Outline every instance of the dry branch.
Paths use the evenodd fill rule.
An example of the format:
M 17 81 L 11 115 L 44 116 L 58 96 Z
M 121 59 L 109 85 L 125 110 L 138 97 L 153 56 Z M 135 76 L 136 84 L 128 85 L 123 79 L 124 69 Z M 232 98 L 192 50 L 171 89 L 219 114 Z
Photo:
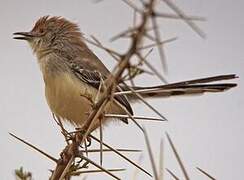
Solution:
M 55 180 L 63 179 L 68 180 L 72 176 L 76 176 L 89 173 L 93 173 L 104 172 L 116 179 L 121 179 L 111 172 L 122 171 L 125 169 L 107 169 L 102 167 L 103 155 L 104 152 L 113 152 L 149 176 L 152 176 L 149 172 L 125 156 L 120 152 L 140 152 L 139 150 L 121 149 L 116 149 L 103 142 L 102 122 L 101 118 L 127 118 L 132 120 L 139 128 L 143 132 L 148 150 L 155 180 L 162 180 L 164 175 L 163 154 L 163 145 L 161 141 L 159 168 L 158 170 L 154 161 L 152 150 L 150 146 L 149 139 L 145 131 L 136 120 L 159 121 L 166 121 L 167 119 L 157 110 L 145 100 L 144 95 L 157 93 L 161 93 L 161 97 L 169 95 L 174 90 L 173 95 L 179 95 L 179 89 L 191 89 L 191 94 L 195 93 L 214 92 L 224 91 L 237 85 L 233 83 L 211 84 L 213 82 L 223 80 L 227 80 L 236 78 L 235 74 L 217 76 L 168 84 L 167 80 L 162 75 L 147 59 L 148 54 L 152 53 L 152 49 L 144 56 L 143 51 L 157 46 L 159 54 L 163 67 L 164 72 L 167 72 L 167 65 L 163 46 L 167 43 L 175 40 L 178 38 L 173 38 L 162 41 L 160 31 L 158 25 L 158 19 L 164 18 L 177 19 L 181 19 L 186 23 L 198 34 L 202 37 L 205 37 L 205 33 L 192 21 L 204 21 L 204 18 L 197 16 L 188 16 L 177 6 L 170 0 L 161 0 L 177 14 L 170 14 L 156 11 L 155 4 L 160 2 L 156 0 L 147 0 L 149 1 L 140 0 L 142 7 L 138 7 L 135 1 L 125 0 L 121 0 L 131 8 L 134 12 L 133 21 L 133 26 L 114 36 L 111 40 L 116 40 L 127 36 L 131 41 L 128 50 L 122 54 L 111 48 L 106 47 L 95 37 L 91 36 L 92 40 L 84 38 L 85 41 L 107 52 L 113 58 L 118 62 L 110 75 L 102 84 L 104 90 L 99 92 L 93 105 L 93 110 L 90 112 L 85 125 L 81 128 L 74 132 L 67 132 L 63 126 L 61 120 L 54 116 L 54 119 L 60 127 L 67 143 L 66 147 L 63 150 L 59 159 L 54 158 L 33 145 L 10 133 L 10 135 L 21 141 L 50 159 L 56 163 L 56 166 L 52 172 L 50 179 Z M 123 94 L 135 97 L 156 113 L 160 118 L 137 116 L 131 114 L 116 101 L 115 97 Z M 157 86 L 144 89 L 137 87 L 129 87 L 125 82 L 127 79 L 134 86 L 134 78 L 140 74 L 147 72 L 142 66 L 147 66 L 152 72 L 148 72 L 157 76 L 165 85 Z M 113 101 L 119 106 L 124 109 L 125 114 L 105 114 L 104 110 L 107 104 Z M 167 138 L 186 180 L 190 179 L 176 149 L 169 135 L 166 133 Z M 98 119 L 100 123 L 100 139 L 91 135 L 93 125 Z M 100 152 L 100 165 L 88 158 L 88 153 Z M 100 149 L 89 149 L 87 142 L 91 143 L 91 138 L 100 144 Z M 115 90 L 118 86 L 118 84 L 123 85 L 128 89 L 119 92 Z M 179 179 L 173 172 L 166 168 L 165 169 L 175 179 Z M 87 170 L 88 165 L 92 165 L 99 169 L 91 170 Z M 212 177 L 206 172 L 199 168 L 196 168 L 201 172 L 210 178 Z M 131 62 L 134 57 L 139 63 L 135 65 Z M 145 40 L 150 41 L 147 45 L 143 44 Z M 203 87 L 204 85 L 205 89 L 199 89 Z M 80 161 L 76 162 L 79 157 Z

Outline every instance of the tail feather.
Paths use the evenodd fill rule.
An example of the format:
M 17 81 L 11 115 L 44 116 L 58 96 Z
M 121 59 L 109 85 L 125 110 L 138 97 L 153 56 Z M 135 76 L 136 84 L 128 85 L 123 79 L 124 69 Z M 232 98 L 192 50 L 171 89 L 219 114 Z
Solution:
M 208 92 L 212 93 L 215 92 L 220 92 L 225 91 L 237 86 L 237 84 L 235 83 L 211 83 L 216 81 L 227 80 L 237 78 L 237 76 L 233 74 L 229 74 L 231 75 L 224 75 L 205 78 L 197 79 L 186 81 L 164 85 L 148 87 L 133 87 L 134 90 L 141 95 L 146 98 L 149 97 L 167 97 L 172 96 L 187 95 L 191 95 L 202 94 Z M 123 87 L 123 92 L 120 93 L 125 94 L 127 94 L 128 98 L 134 100 L 132 99 L 137 99 L 137 96 L 126 88 L 127 87 Z

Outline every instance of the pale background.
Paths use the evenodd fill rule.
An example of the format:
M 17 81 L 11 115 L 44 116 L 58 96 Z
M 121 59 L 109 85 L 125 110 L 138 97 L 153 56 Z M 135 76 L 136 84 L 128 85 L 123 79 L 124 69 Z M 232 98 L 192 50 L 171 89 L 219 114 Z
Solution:
M 181 38 L 175 42 L 167 45 L 166 50 L 169 68 L 168 80 L 172 82 L 176 81 L 235 72 L 240 78 L 236 81 L 240 86 L 228 92 L 217 94 L 208 94 L 203 96 L 172 98 L 149 101 L 169 119 L 169 123 L 141 123 L 147 128 L 156 157 L 158 157 L 160 139 L 165 137 L 165 129 L 169 132 L 181 156 L 192 179 L 208 179 L 195 170 L 196 165 L 202 168 L 220 180 L 243 179 L 244 143 L 243 139 L 244 131 L 243 115 L 244 99 L 242 94 L 243 90 L 244 64 L 243 52 L 244 30 L 244 2 L 240 0 L 233 1 L 227 0 L 198 1 L 194 0 L 175 1 L 189 14 L 205 16 L 209 21 L 198 24 L 208 35 L 207 40 L 201 40 L 187 25 L 180 21 L 162 20 L 161 30 L 165 39 L 177 36 Z M 0 129 L 0 178 L 5 180 L 14 179 L 13 175 L 14 169 L 22 166 L 33 173 L 35 179 L 47 179 L 50 174 L 47 169 L 54 168 L 54 164 L 41 155 L 10 137 L 7 132 L 12 132 L 34 144 L 56 157 L 64 146 L 63 138 L 52 118 L 44 98 L 43 81 L 36 60 L 26 42 L 12 40 L 12 33 L 18 31 L 27 31 L 31 29 L 33 24 L 41 15 L 54 15 L 63 16 L 78 23 L 86 35 L 94 35 L 109 46 L 124 50 L 126 46 L 125 41 L 109 43 L 109 38 L 132 23 L 132 11 L 120 1 L 108 0 L 98 4 L 82 0 L 72 0 L 68 1 L 60 0 L 50 1 L 46 0 L 30 1 L 0 0 L 0 20 L 1 24 L 0 33 L 0 47 L 1 51 L 0 66 L 1 85 L 0 92 L 0 112 L 1 118 Z M 141 165 L 151 171 L 143 136 L 133 123 L 128 126 L 122 124 L 112 123 L 105 131 L 105 141 L 115 147 L 126 148 L 136 148 L 144 150 L 144 157 Z M 115 155 L 105 155 L 105 167 L 122 167 L 127 168 L 128 172 L 116 173 L 123 179 L 132 179 L 134 167 Z M 182 178 L 182 174 L 167 141 L 165 141 L 165 166 L 169 168 Z M 155 115 L 141 104 L 135 104 L 134 109 L 137 115 Z M 111 70 L 114 63 L 106 54 L 96 49 L 96 53 Z M 145 76 L 138 79 L 139 84 L 147 85 L 160 83 L 156 79 Z M 106 175 L 90 175 L 87 179 L 111 179 Z M 150 56 L 152 62 L 160 68 L 156 52 Z M 140 154 L 128 154 L 133 160 L 138 161 Z M 144 174 L 140 173 L 138 179 L 149 179 Z

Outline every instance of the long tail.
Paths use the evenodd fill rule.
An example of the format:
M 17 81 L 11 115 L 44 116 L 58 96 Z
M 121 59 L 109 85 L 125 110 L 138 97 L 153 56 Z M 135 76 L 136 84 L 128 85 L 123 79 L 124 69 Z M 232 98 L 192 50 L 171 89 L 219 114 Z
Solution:
M 220 92 L 225 91 L 237 86 L 237 84 L 235 83 L 212 83 L 217 81 L 228 80 L 237 78 L 238 77 L 234 74 L 231 74 L 227 75 L 223 75 L 197 79 L 175 83 L 164 85 L 148 87 L 132 87 L 133 91 L 128 87 L 122 87 L 123 91 L 121 92 L 116 93 L 119 94 L 126 94 L 130 100 L 137 99 L 139 98 L 135 95 L 135 92 L 146 98 L 149 97 L 165 97 L 172 96 L 185 95 L 189 95 L 202 94 L 206 92 Z

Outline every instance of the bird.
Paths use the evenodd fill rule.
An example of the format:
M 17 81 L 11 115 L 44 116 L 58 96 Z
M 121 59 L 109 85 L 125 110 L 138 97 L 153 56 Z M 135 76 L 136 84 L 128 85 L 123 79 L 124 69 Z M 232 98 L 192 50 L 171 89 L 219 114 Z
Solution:
M 31 31 L 25 32 L 19 32 L 13 33 L 14 39 L 27 41 L 36 56 L 43 78 L 45 86 L 45 96 L 49 107 L 52 113 L 63 121 L 69 122 L 75 126 L 82 128 L 85 124 L 91 111 L 92 111 L 94 102 L 102 82 L 108 78 L 111 73 L 97 56 L 91 51 L 86 43 L 78 25 L 62 17 L 56 16 L 43 16 L 36 21 Z M 163 85 L 148 87 L 130 87 L 140 93 L 144 97 L 164 97 L 180 95 L 197 94 L 208 92 L 219 92 L 224 91 L 236 86 L 236 83 L 206 84 L 206 83 L 220 80 L 236 78 L 237 77 L 233 74 L 195 80 Z M 129 113 L 133 116 L 133 112 L 130 101 L 138 98 L 129 92 L 129 88 L 119 84 L 115 91 L 122 94 L 117 96 L 107 104 L 104 110 L 104 114 L 120 114 L 125 115 Z M 100 123 L 97 121 L 93 124 L 92 131 L 98 128 Z M 109 122 L 109 118 L 104 117 L 101 123 Z M 118 118 L 124 122 L 128 124 L 128 118 Z

